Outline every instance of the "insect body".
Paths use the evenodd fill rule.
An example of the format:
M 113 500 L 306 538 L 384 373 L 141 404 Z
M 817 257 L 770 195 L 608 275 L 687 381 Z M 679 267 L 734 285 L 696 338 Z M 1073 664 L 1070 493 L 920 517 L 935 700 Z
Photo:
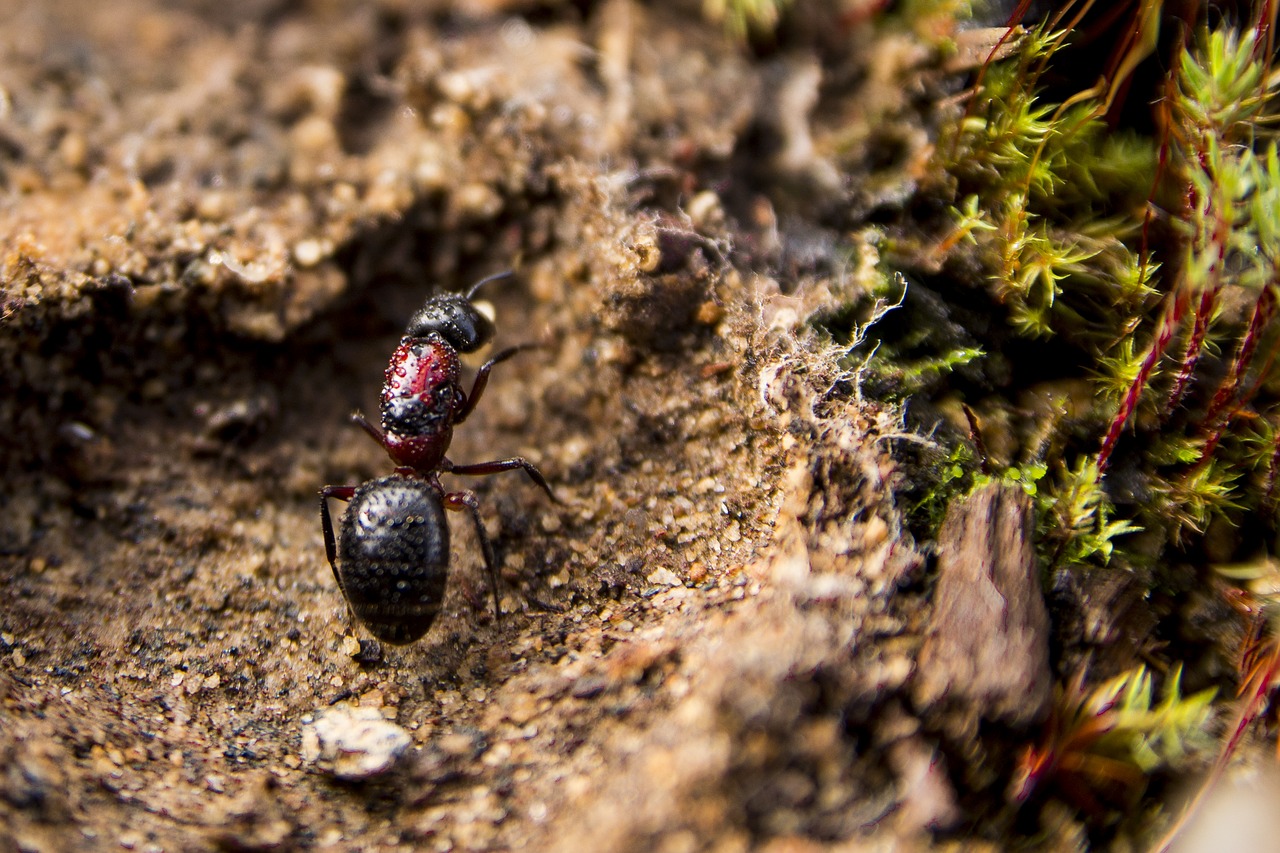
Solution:
M 475 527 L 499 614 L 496 561 L 479 515 L 475 494 L 468 490 L 445 492 L 438 474 L 485 475 L 520 468 L 555 501 L 547 482 L 535 466 L 522 457 L 458 466 L 446 457 L 455 425 L 464 421 L 480 399 L 492 367 L 516 354 L 520 348 L 510 348 L 495 355 L 478 370 L 469 395 L 461 390 L 459 354 L 478 350 L 494 336 L 494 324 L 470 301 L 478 288 L 498 275 L 478 282 L 466 295 L 449 294 L 432 297 L 412 318 L 387 367 L 381 401 L 381 429 L 357 413 L 352 419 L 385 449 L 396 465 L 395 474 L 357 486 L 327 486 L 321 490 L 320 513 L 328 560 L 353 613 L 379 639 L 396 644 L 412 642 L 425 634 L 438 614 L 446 582 L 450 552 L 448 527 L 444 510 L 467 510 Z M 336 541 L 328 504 L 330 497 L 350 502 L 340 521 L 340 540 Z
M 449 532 L 440 494 L 431 484 L 419 479 L 394 475 L 368 482 L 352 490 L 341 524 L 342 538 L 336 555 L 343 570 L 335 575 L 354 614 L 375 636 L 393 643 L 409 643 L 424 634 L 438 614 L 446 583 L 449 558 Z M 326 525 L 326 543 L 332 563 L 333 549 L 331 525 Z M 345 497 L 346 488 L 331 490 L 328 496 Z
M 434 471 L 440 466 L 452 438 L 453 425 L 461 420 L 461 411 L 468 401 L 458 382 L 459 360 L 455 351 L 441 340 L 405 337 L 394 353 L 388 367 L 381 406 L 382 437 L 372 430 L 371 435 L 383 445 L 397 465 L 417 471 Z

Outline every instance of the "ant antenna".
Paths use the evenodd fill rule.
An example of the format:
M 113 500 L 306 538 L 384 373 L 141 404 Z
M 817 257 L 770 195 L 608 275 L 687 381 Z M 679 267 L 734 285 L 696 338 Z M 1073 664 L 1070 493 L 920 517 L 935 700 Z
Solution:
M 481 287 L 493 281 L 503 279 L 512 276 L 514 271 L 509 269 L 488 276 L 475 283 L 466 294 L 466 298 L 469 302 Z

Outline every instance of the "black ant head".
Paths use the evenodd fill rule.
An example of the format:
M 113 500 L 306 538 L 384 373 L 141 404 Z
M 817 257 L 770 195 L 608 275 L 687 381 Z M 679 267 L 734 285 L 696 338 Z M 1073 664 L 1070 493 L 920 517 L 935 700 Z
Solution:
M 468 297 L 460 294 L 443 294 L 431 298 L 412 316 L 405 333 L 409 337 L 424 338 L 435 332 L 458 352 L 469 353 L 478 350 L 492 339 L 496 330 L 493 322 L 478 310 Z
M 442 294 L 428 299 L 424 306 L 412 316 L 406 331 L 407 337 L 424 338 L 434 331 L 458 352 L 469 353 L 478 350 L 492 339 L 496 330 L 493 322 L 476 308 L 472 301 L 477 291 L 487 283 L 512 276 L 512 271 L 506 270 L 489 276 L 475 283 L 466 294 Z

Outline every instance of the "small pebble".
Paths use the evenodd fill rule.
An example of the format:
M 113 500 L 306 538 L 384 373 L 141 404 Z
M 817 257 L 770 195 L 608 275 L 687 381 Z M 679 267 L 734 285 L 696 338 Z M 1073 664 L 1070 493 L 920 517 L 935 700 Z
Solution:
M 647 581 L 655 586 L 668 587 L 680 586 L 684 583 L 676 574 L 669 569 L 665 568 L 659 568 L 647 576 Z
M 339 779 L 356 780 L 371 778 L 389 771 L 411 745 L 411 735 L 400 726 L 385 720 L 379 709 L 371 707 L 334 708 L 317 714 L 315 722 L 304 726 L 302 748 L 303 758 Z
M 298 242 L 293 248 L 293 256 L 295 261 L 300 267 L 307 268 L 315 266 L 327 255 L 331 252 L 332 246 L 326 241 L 314 239 L 308 239 Z
M 604 677 L 599 675 L 589 675 L 581 678 L 576 681 L 571 691 L 572 697 L 580 699 L 590 699 L 600 695 L 608 688 L 609 681 Z

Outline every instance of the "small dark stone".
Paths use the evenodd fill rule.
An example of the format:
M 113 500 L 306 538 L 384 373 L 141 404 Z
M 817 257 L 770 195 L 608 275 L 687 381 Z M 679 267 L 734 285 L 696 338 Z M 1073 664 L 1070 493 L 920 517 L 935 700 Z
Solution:
M 572 697 L 580 699 L 592 699 L 604 693 L 608 687 L 608 680 L 602 676 L 596 675 L 589 675 L 579 679 L 575 683 L 571 691 Z
M 369 639 L 363 639 L 359 641 L 359 649 L 355 655 L 353 655 L 353 660 L 362 665 L 370 666 L 378 664 L 382 662 L 384 658 L 382 645 L 378 641 Z

